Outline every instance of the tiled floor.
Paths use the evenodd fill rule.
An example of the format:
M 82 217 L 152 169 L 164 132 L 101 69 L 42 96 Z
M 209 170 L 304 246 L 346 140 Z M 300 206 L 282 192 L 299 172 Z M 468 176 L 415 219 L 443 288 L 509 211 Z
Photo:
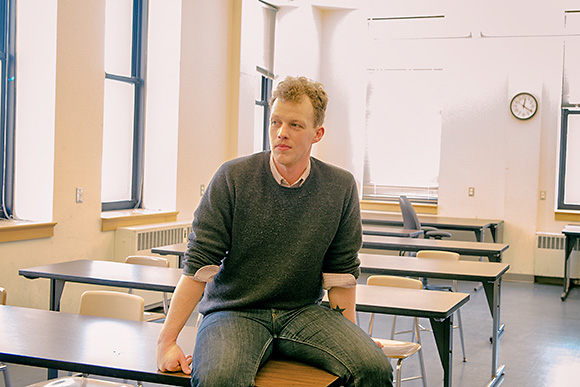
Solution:
M 505 333 L 500 342 L 499 363 L 506 366 L 502 387 L 532 386 L 537 387 L 564 387 L 580 385 L 580 289 L 573 289 L 565 303 L 560 300 L 561 286 L 510 282 L 504 282 L 502 288 L 502 299 L 501 320 L 505 325 Z M 469 292 L 472 298 L 462 309 L 462 315 L 466 342 L 467 362 L 462 362 L 458 331 L 454 332 L 453 386 L 487 386 L 491 373 L 491 347 L 489 339 L 491 332 L 491 318 L 484 293 L 481 288 L 474 292 L 475 283 L 460 282 L 460 291 Z M 422 337 L 428 386 L 442 386 L 442 371 L 431 332 L 423 332 Z M 21 387 L 42 380 L 47 373 L 44 369 L 9 365 L 12 387 Z M 373 336 L 388 338 L 390 334 L 391 316 L 377 315 Z M 404 374 L 413 375 L 419 371 L 415 355 L 404 363 Z M 358 322 L 365 330 L 368 326 L 368 315 L 360 313 Z M 410 324 L 410 318 L 398 318 L 397 328 Z M 404 387 L 422 386 L 420 381 L 403 382 Z M 425 320 L 422 325 L 428 327 L 429 323 Z M 411 337 L 400 337 L 407 340 Z

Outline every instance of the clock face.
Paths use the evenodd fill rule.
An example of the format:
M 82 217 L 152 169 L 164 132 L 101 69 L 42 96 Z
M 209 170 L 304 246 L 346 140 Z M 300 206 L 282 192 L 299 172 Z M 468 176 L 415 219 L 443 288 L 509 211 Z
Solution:
M 529 119 L 533 117 L 537 111 L 538 107 L 537 101 L 533 95 L 529 93 L 524 92 L 518 94 L 514 96 L 510 104 L 510 110 L 514 117 L 521 120 L 525 120 Z

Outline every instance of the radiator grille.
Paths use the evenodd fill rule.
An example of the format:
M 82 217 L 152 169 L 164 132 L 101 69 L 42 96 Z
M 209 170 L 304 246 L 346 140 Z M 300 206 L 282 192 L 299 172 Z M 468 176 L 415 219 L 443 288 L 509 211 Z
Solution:
M 137 250 L 148 250 L 152 248 L 167 245 L 182 243 L 187 240 L 188 235 L 191 231 L 191 226 L 182 226 L 174 228 L 155 230 L 147 230 L 137 233 Z
M 537 233 L 537 248 L 541 249 L 558 250 L 565 250 L 565 236 L 561 234 L 541 233 Z M 574 245 L 573 250 L 579 250 L 579 245 L 580 239 L 577 239 Z

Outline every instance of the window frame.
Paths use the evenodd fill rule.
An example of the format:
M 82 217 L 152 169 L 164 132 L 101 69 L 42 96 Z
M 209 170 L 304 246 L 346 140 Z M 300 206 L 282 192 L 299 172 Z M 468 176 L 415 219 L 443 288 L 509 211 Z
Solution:
M 571 204 L 565 203 L 566 173 L 566 162 L 568 143 L 568 119 L 570 115 L 580 115 L 580 110 L 567 107 L 562 107 L 561 122 L 560 145 L 559 167 L 558 180 L 557 210 L 569 210 L 580 211 L 580 204 Z
M 2 79 L 0 90 L 0 178 L 2 185 L 0 192 L 0 218 L 9 219 L 14 217 L 14 181 L 15 133 L 15 71 L 16 67 L 15 34 L 15 0 L 3 0 L 0 7 L 0 71 Z
M 143 199 L 144 161 L 146 100 L 146 83 L 147 45 L 148 15 L 148 0 L 133 0 L 132 41 L 131 66 L 131 76 L 129 77 L 105 72 L 105 80 L 121 82 L 134 86 L 133 136 L 132 165 L 131 199 L 108 202 L 102 202 L 102 211 L 109 211 L 141 208 Z
M 262 149 L 266 151 L 270 150 L 269 134 L 270 120 L 270 106 L 269 102 L 272 95 L 273 85 L 273 81 L 274 75 L 266 70 L 261 68 L 258 65 L 257 70 L 261 75 L 260 99 L 255 102 L 256 105 L 263 108 L 263 113 L 262 117 L 263 121 L 262 130 L 263 135 L 262 138 Z

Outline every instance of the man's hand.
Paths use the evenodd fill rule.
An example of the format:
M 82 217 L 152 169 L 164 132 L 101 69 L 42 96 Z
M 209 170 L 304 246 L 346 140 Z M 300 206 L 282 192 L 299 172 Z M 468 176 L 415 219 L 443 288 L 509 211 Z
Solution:
M 157 347 L 157 352 L 156 356 L 158 369 L 163 372 L 177 372 L 181 371 L 186 374 L 191 374 L 191 370 L 190 366 L 192 361 L 192 356 L 190 355 L 185 356 L 180 347 L 175 343 L 168 345 L 169 346 L 159 343 Z

